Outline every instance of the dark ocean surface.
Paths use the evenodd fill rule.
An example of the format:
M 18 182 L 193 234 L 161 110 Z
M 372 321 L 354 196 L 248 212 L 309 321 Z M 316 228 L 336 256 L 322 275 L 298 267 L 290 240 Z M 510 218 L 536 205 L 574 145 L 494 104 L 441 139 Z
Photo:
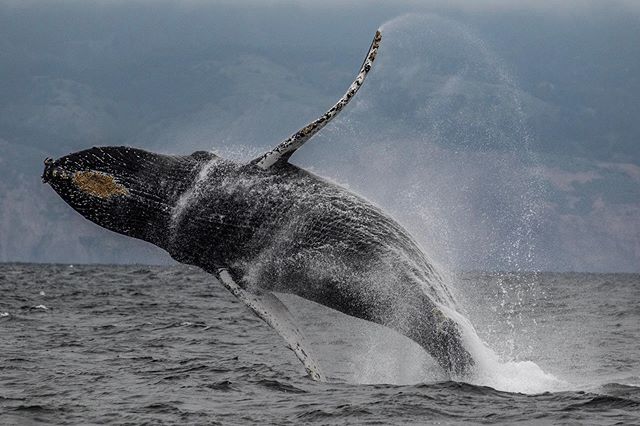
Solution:
M 189 267 L 31 265 L 0 264 L 0 424 L 307 424 L 448 424 L 473 423 L 502 424 L 640 424 L 640 275 L 556 273 L 530 274 L 466 273 L 450 278 L 464 313 L 490 348 L 487 357 L 478 363 L 480 371 L 466 383 L 447 381 L 432 361 L 415 343 L 386 329 L 356 320 L 293 296 L 282 297 L 299 322 L 331 383 L 315 383 L 306 377 L 303 368 L 281 338 L 208 275 Z

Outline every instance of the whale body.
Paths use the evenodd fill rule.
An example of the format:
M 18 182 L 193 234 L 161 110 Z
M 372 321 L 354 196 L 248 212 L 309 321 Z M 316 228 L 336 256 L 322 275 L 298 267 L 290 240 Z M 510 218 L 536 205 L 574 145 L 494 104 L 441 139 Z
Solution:
M 262 156 L 248 163 L 240 164 L 201 150 L 189 156 L 162 155 L 128 147 L 95 147 L 54 160 L 46 159 L 43 179 L 72 207 L 86 218 L 107 229 L 152 243 L 165 250 L 177 261 L 199 267 L 212 274 L 255 313 L 280 333 L 314 379 L 325 379 L 294 320 L 273 292 L 291 293 L 352 316 L 389 327 L 417 342 L 452 376 L 459 377 L 468 373 L 475 363 L 463 343 L 461 327 L 448 313 L 455 309 L 455 302 L 444 282 L 423 251 L 406 230 L 374 204 L 336 184 L 315 175 L 288 162 L 290 155 L 327 124 L 350 100 L 362 84 L 376 55 L 381 36 L 378 31 L 357 78 L 340 101 L 325 114 Z

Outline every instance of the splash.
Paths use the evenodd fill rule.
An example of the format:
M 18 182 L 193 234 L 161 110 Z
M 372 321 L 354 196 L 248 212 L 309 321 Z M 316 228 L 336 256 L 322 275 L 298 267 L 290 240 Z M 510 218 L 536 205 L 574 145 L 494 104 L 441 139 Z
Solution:
M 476 363 L 473 374 L 465 380 L 473 384 L 491 387 L 500 391 L 534 394 L 550 391 L 558 391 L 570 389 L 569 383 L 543 371 L 537 364 L 531 361 L 525 361 L 501 360 L 499 356 L 480 339 L 472 324 L 465 318 L 456 312 L 450 312 L 446 312 L 461 325 L 465 346 L 471 353 Z
M 527 109 L 535 102 L 517 85 L 508 68 L 488 44 L 470 28 L 454 20 L 434 15 L 408 14 L 382 24 L 385 44 L 368 87 L 354 109 L 345 118 L 343 127 L 334 130 L 334 137 L 352 137 L 357 150 L 367 162 L 356 167 L 360 177 L 345 176 L 344 167 L 337 162 L 339 180 L 349 180 L 360 193 L 371 194 L 372 182 L 377 194 L 369 196 L 390 210 L 412 233 L 440 267 L 439 271 L 457 295 L 461 292 L 451 271 L 465 269 L 521 271 L 536 271 L 536 237 L 544 192 L 536 166 L 539 162 L 531 147 L 534 142 L 526 126 Z M 519 359 L 533 359 L 533 344 L 524 345 L 530 352 L 517 354 L 513 342 L 526 340 L 523 330 L 535 328 L 535 320 L 524 316 L 527 300 L 544 298 L 533 274 L 515 286 L 503 285 L 497 299 L 507 313 L 504 352 L 496 353 L 480 340 L 472 324 L 455 312 L 450 313 L 463 327 L 467 347 L 478 363 L 475 373 L 468 381 L 506 391 L 532 393 L 563 389 L 568 384 L 543 370 L 533 362 Z M 372 350 L 376 365 L 388 365 L 393 370 L 390 354 Z M 375 125 L 355 132 L 350 123 L 365 122 L 376 116 Z M 362 379 L 377 381 L 375 375 L 363 367 L 359 375 Z M 377 369 L 378 378 L 392 379 L 391 374 Z M 405 370 L 415 372 L 415 362 L 405 362 Z M 407 382 L 404 372 L 398 372 L 398 382 Z M 380 178 L 379 169 L 396 173 Z M 433 374 L 424 374 L 428 382 Z
M 477 37 L 461 25 L 451 25 L 450 21 L 427 18 L 430 37 L 438 34 L 438 29 L 446 29 L 455 41 L 453 51 L 447 37 L 435 37 L 436 51 L 449 53 L 447 66 L 420 61 L 403 61 L 401 55 L 412 58 L 416 57 L 414 49 L 394 49 L 402 44 L 403 26 L 409 26 L 414 38 L 408 45 L 412 48 L 421 37 L 422 18 L 408 16 L 383 26 L 383 30 L 391 35 L 391 46 L 387 45 L 392 60 L 380 61 L 381 74 L 392 72 L 396 78 L 383 80 L 399 82 L 399 86 L 373 88 L 377 95 L 356 104 L 355 111 L 376 109 L 376 103 L 390 95 L 409 100 L 398 107 L 400 115 L 381 121 L 382 125 L 392 123 L 382 135 L 389 136 L 389 130 L 403 133 L 405 125 L 417 124 L 411 137 L 418 142 L 421 135 L 428 135 L 429 143 L 421 144 L 430 147 L 431 152 L 445 152 L 452 156 L 453 171 L 462 170 L 473 161 L 475 168 L 482 168 L 488 163 L 493 165 L 488 177 L 494 180 L 491 189 L 504 198 L 503 203 L 487 203 L 481 212 L 486 215 L 497 213 L 509 226 L 499 223 L 494 227 L 489 225 L 487 234 L 503 235 L 502 242 L 487 245 L 491 261 L 499 260 L 510 269 L 521 270 L 530 256 L 532 222 L 535 218 L 535 197 L 529 197 L 526 178 L 513 187 L 514 160 L 518 166 L 525 164 L 524 159 L 513 155 L 513 135 L 519 135 L 523 146 L 528 145 L 528 138 L 524 129 L 519 96 L 517 90 L 491 53 Z M 501 378 L 495 375 L 506 370 L 500 366 L 497 356 L 485 348 L 470 325 L 464 329 L 469 336 L 468 346 L 475 351 L 478 361 L 477 379 L 497 388 L 515 390 L 520 372 L 528 377 L 525 382 L 534 384 L 517 389 L 527 391 L 537 389 L 542 385 L 533 378 L 542 374 L 542 381 L 551 379 L 531 363 L 513 365 L 509 376 Z M 464 98 L 477 84 L 487 92 L 498 93 L 496 105 L 486 113 L 486 108 Z M 205 166 L 193 185 L 176 206 L 174 217 L 178 218 L 194 197 L 198 196 L 199 183 L 206 180 L 209 168 Z M 417 188 L 424 175 L 422 170 L 418 169 L 409 188 Z M 448 189 L 448 193 L 440 193 L 444 197 L 456 192 L 455 181 L 441 187 Z M 475 189 L 486 184 L 481 174 L 479 179 L 470 181 Z M 438 243 L 422 245 L 429 248 L 428 253 L 438 253 Z M 383 153 L 383 160 L 393 159 L 394 151 L 378 151 Z M 428 151 L 421 146 L 417 150 L 421 160 Z M 436 74 L 435 80 L 424 80 L 423 74 Z M 427 101 L 419 96 L 431 93 L 437 94 Z M 481 92 L 473 95 L 481 99 L 486 93 Z M 456 173 L 441 173 L 442 176 L 457 176 Z M 411 365 L 416 360 L 410 358 L 404 363 Z M 461 119 L 452 124 L 451 115 Z M 320 273 L 324 273 L 327 265 L 323 263 Z M 402 68 L 392 68 L 392 64 L 401 64 Z M 453 146 L 445 146 L 446 141 L 453 141 Z M 372 126 L 374 132 L 380 131 L 380 127 Z M 229 185 L 239 185 L 243 182 L 230 182 Z M 447 263 L 452 270 L 456 263 Z M 394 35 L 398 36 L 394 45 Z M 496 205 L 502 209 L 494 210 Z M 463 318 L 457 322 L 465 323 Z
M 479 365 L 479 373 L 469 381 L 473 384 L 491 387 L 498 390 L 515 393 L 536 394 L 547 392 L 556 392 L 572 389 L 569 383 L 543 371 L 537 364 L 531 361 L 515 361 L 501 362 L 498 357 L 491 349 L 484 347 L 481 353 L 476 355 L 476 359 Z

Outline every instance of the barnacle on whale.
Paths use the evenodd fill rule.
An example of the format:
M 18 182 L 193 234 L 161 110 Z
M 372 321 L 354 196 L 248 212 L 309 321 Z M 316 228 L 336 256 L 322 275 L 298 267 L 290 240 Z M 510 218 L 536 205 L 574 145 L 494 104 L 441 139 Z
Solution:
M 94 171 L 80 171 L 74 173 L 72 179 L 73 183 L 81 190 L 93 196 L 101 198 L 108 198 L 119 195 L 128 195 L 129 191 L 123 185 L 116 182 L 113 176 L 108 174 Z

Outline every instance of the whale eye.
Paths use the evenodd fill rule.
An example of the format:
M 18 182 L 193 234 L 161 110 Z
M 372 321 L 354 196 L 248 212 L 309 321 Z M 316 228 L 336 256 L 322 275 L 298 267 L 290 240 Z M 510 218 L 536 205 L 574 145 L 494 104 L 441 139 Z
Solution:
M 127 188 L 115 181 L 114 177 L 108 174 L 94 171 L 80 171 L 74 173 L 72 179 L 74 184 L 81 190 L 90 195 L 101 198 L 108 198 L 119 195 L 129 195 Z

